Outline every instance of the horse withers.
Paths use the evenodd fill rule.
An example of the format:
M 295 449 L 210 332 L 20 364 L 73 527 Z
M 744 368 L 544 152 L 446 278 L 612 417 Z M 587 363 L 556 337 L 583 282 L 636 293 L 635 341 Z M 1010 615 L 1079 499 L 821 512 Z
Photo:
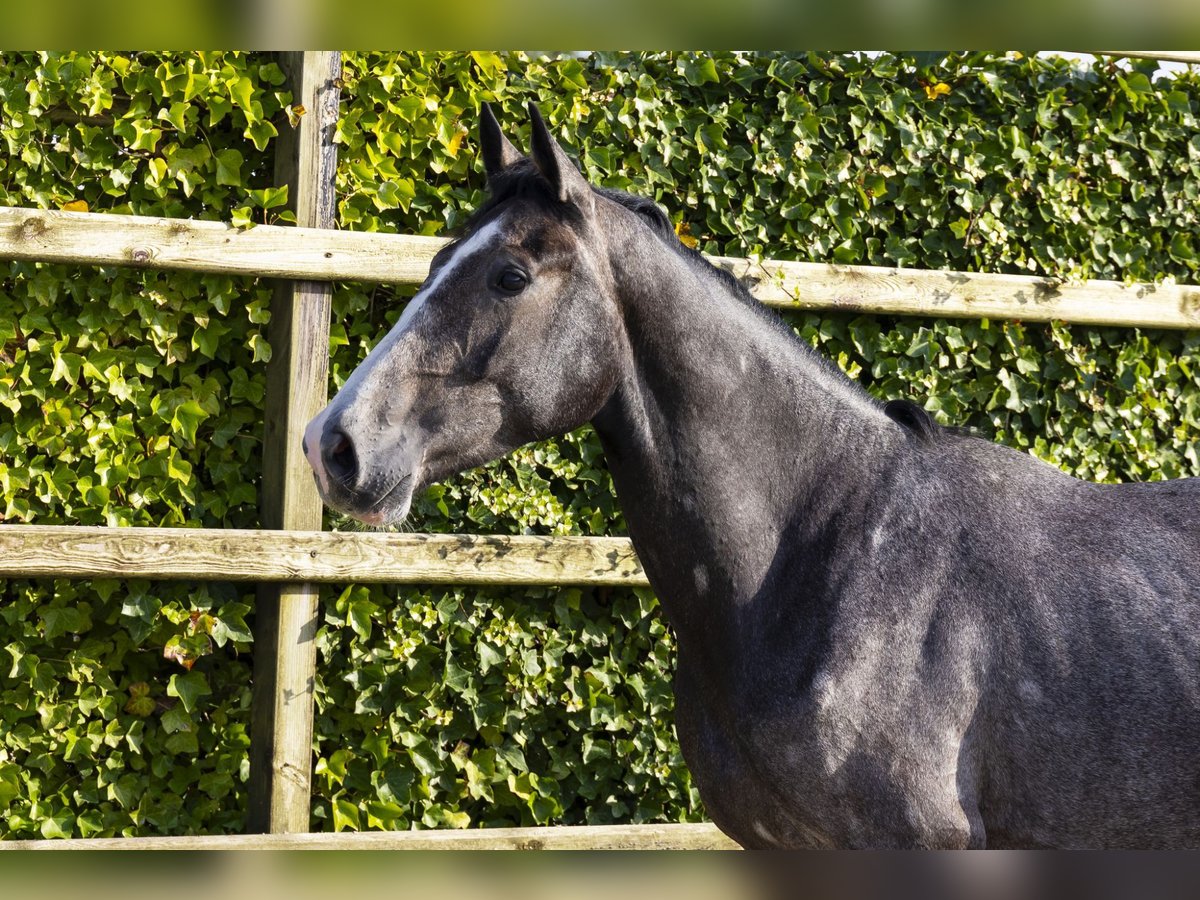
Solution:
M 815 353 L 730 277 L 681 244 L 663 213 L 650 201 L 588 184 L 531 106 L 531 154 L 520 154 L 484 107 L 480 138 L 490 195 L 460 239 L 437 254 L 427 280 L 398 321 L 306 430 L 306 451 L 326 504 L 376 526 L 401 521 L 418 489 L 525 444 L 592 423 L 602 442 L 635 547 L 677 638 L 676 715 L 679 742 L 711 817 L 746 847 L 1200 847 L 1200 479 L 1107 486 L 1079 481 L 1025 454 L 938 426 L 911 403 L 880 404 Z

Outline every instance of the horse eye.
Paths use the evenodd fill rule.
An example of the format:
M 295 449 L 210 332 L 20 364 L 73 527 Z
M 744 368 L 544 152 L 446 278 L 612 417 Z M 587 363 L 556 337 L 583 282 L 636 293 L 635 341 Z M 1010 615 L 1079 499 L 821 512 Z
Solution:
M 528 284 L 528 279 L 526 275 L 518 270 L 509 268 L 502 271 L 497 279 L 496 285 L 503 292 L 512 295 L 519 293 L 525 289 Z

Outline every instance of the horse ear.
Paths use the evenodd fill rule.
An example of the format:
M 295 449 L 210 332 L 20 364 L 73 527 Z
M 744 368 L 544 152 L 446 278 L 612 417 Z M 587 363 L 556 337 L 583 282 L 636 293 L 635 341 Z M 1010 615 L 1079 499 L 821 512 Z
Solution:
M 578 169 L 550 134 L 537 106 L 531 102 L 529 108 L 532 127 L 531 138 L 531 156 L 537 169 L 549 182 L 556 197 L 563 202 L 571 202 L 585 209 L 590 208 L 593 196 L 591 187 Z
M 501 171 L 519 161 L 523 156 L 503 133 L 490 105 L 484 101 L 481 105 L 480 124 L 480 143 L 486 175 L 490 181 Z

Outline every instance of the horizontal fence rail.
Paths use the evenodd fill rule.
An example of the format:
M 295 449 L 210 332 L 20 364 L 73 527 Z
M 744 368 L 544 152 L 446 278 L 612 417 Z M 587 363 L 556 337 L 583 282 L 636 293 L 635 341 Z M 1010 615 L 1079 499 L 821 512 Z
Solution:
M 262 225 L 244 230 L 219 222 L 0 207 L 0 259 L 201 271 L 247 276 L 417 284 L 425 279 L 433 256 L 448 240 L 434 237 L 340 231 Z M 971 318 L 1014 318 L 1029 321 L 1060 320 L 1087 325 L 1200 328 L 1200 287 L 1174 284 L 1132 284 L 1095 280 L 1074 283 L 1029 276 L 711 257 L 709 261 L 737 276 L 763 304 L 778 308 Z
M 1081 51 L 1092 53 L 1096 55 L 1123 58 L 1143 59 L 1191 64 L 1200 64 L 1200 51 L 1139 51 L 1132 50 L 1128 51 Z
M 473 585 L 550 585 L 554 584 L 648 586 L 648 582 L 628 538 L 584 537 L 491 536 L 173 528 L 119 528 L 76 526 L 0 525 L 0 578 L 130 578 L 274 582 L 450 584 Z
M 262 225 L 244 229 L 216 221 L 147 217 L 0 207 L 0 258 L 82 265 L 112 265 L 156 269 L 199 271 L 246 276 L 323 281 L 338 280 L 417 284 L 425 280 L 432 257 L 447 240 L 433 237 L 366 233 L 299 227 Z
M 708 822 L 658 825 L 561 826 L 428 831 L 284 834 L 107 838 L 0 842 L 0 850 L 51 850 L 74 849 L 97 850 L 233 850 L 256 849 L 365 850 L 686 850 L 737 850 L 741 847 Z
M 908 315 L 1049 321 L 1058 320 L 1087 325 L 1156 327 L 1185 329 L 1200 327 L 1200 286 L 1140 283 L 1129 285 L 1110 281 L 1090 280 L 1071 283 L 1029 276 L 778 261 L 770 262 L 710 256 L 710 261 L 751 285 L 751 292 L 763 303 L 772 307 Z

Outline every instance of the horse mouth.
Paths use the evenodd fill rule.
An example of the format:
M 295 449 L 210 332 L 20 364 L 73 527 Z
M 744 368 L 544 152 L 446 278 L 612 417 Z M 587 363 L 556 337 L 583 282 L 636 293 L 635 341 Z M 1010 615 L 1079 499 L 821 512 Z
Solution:
M 413 479 L 411 472 L 400 479 L 390 490 L 365 513 L 357 516 L 363 523 L 376 527 L 397 523 L 406 517 L 411 504 Z
M 343 498 L 324 497 L 325 504 L 369 526 L 380 527 L 400 522 L 406 517 L 409 511 L 413 493 L 413 474 L 409 473 L 401 478 L 381 497 L 369 505 L 364 505 L 360 501 L 365 498 L 352 494 Z

